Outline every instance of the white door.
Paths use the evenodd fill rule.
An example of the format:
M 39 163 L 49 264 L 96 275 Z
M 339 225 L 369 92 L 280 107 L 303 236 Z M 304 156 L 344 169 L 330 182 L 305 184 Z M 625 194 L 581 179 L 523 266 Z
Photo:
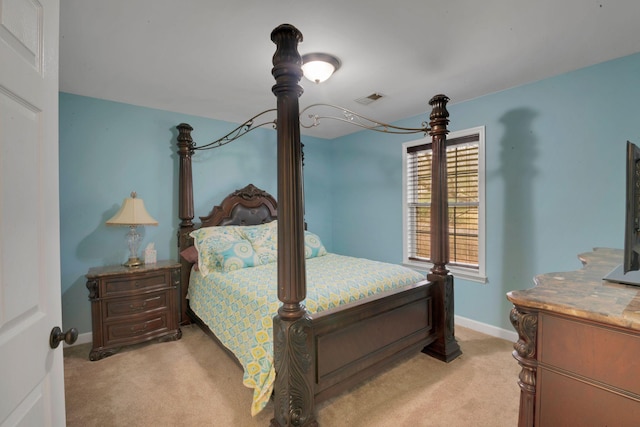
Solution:
M 54 350 L 49 347 L 49 338 L 52 328 L 61 324 L 58 163 L 58 62 L 59 0 L 0 0 L 0 426 L 65 426 L 63 360 L 62 345 Z

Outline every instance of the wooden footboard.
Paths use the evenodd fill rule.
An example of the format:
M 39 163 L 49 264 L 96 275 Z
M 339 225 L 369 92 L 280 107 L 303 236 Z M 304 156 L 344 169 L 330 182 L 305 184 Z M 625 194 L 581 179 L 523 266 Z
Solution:
M 432 283 L 424 281 L 407 288 L 386 292 L 381 295 L 334 309 L 311 315 L 313 353 L 316 359 L 315 374 L 315 401 L 318 402 L 334 396 L 345 390 L 382 371 L 382 366 L 387 366 L 403 358 L 408 354 L 418 352 L 436 339 L 432 321 Z
M 332 309 L 310 315 L 311 324 L 308 345 L 308 352 L 315 362 L 313 366 L 313 394 L 315 403 L 331 398 L 384 371 L 385 368 L 413 354 L 419 354 L 419 351 L 437 340 L 439 330 L 434 323 L 434 294 L 437 284 L 426 280 L 413 285 L 390 291 Z M 235 355 L 225 347 L 208 327 L 188 306 L 187 311 L 191 320 L 198 325 L 223 348 L 237 364 L 242 367 Z

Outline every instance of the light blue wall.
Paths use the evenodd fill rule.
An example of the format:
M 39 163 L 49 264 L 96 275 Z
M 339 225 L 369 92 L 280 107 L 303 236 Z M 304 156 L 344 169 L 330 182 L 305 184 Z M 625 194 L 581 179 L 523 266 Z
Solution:
M 511 331 L 508 315 L 511 306 L 504 296 L 510 290 L 532 287 L 534 275 L 546 272 L 574 270 L 582 267 L 576 255 L 598 246 L 623 247 L 625 145 L 627 140 L 640 142 L 640 54 L 620 59 L 458 104 L 453 99 L 450 105 L 450 131 L 486 125 L 487 274 L 489 281 L 486 285 L 457 279 L 455 294 L 456 314 Z M 359 132 L 333 141 L 333 248 L 335 252 L 400 263 L 402 255 L 402 208 L 401 143 L 418 138 Z M 417 126 L 426 118 L 422 116 L 400 122 L 406 126 Z
M 510 305 L 504 295 L 510 290 L 530 287 L 535 274 L 581 268 L 576 255 L 597 246 L 621 247 L 624 212 L 624 148 L 626 140 L 640 142 L 640 58 L 638 54 L 459 104 L 450 103 L 451 131 L 486 125 L 487 213 L 487 284 L 456 280 L 456 314 L 511 331 L 508 316 Z M 144 245 L 155 241 L 159 258 L 177 259 L 176 239 L 177 211 L 177 161 L 175 151 L 176 124 L 188 121 L 194 128 L 194 140 L 201 145 L 231 129 L 236 125 L 214 120 L 60 93 L 60 184 L 63 321 L 65 328 L 76 326 L 81 333 L 91 331 L 90 310 L 84 276 L 90 267 L 120 263 L 126 259 L 124 230 L 103 225 L 131 190 L 137 191 L 151 214 L 160 222 L 158 227 L 144 227 Z M 306 218 L 310 229 L 319 234 L 330 251 L 397 263 L 402 259 L 402 143 L 416 138 L 361 132 L 331 141 L 305 137 Z M 259 129 L 231 145 L 194 157 L 195 215 L 203 215 L 226 194 L 251 182 L 276 195 L 275 131 Z M 398 124 L 415 127 L 426 118 L 421 116 L 404 120 Z
M 143 249 L 150 241 L 155 243 L 158 259 L 177 259 L 176 234 L 178 221 L 177 206 L 177 183 L 176 125 L 185 121 L 194 127 L 193 138 L 200 146 L 235 128 L 236 124 L 62 93 L 60 97 L 60 191 L 62 298 L 64 328 L 75 327 L 82 333 L 91 331 L 90 306 L 84 276 L 91 267 L 123 263 L 128 255 L 125 242 L 126 227 L 107 227 L 105 223 L 117 210 L 125 197 L 134 189 L 143 200 L 148 211 L 160 224 L 156 227 L 143 227 Z M 208 214 L 211 208 L 231 192 L 250 183 L 277 195 L 276 156 L 276 131 L 268 128 L 253 131 L 240 140 L 220 148 L 193 155 L 195 217 Z M 329 208 L 326 202 L 330 197 L 330 182 L 326 180 L 330 145 L 326 140 L 304 137 L 305 157 L 306 220 L 310 229 L 320 235 L 327 248 L 331 247 L 331 228 Z

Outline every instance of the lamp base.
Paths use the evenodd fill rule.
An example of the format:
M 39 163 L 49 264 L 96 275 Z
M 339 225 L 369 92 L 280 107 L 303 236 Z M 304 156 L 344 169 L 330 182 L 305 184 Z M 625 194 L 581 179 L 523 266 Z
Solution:
M 138 257 L 131 257 L 122 265 L 124 266 L 132 268 L 133 267 L 138 267 L 144 264 L 143 260 L 142 260 Z

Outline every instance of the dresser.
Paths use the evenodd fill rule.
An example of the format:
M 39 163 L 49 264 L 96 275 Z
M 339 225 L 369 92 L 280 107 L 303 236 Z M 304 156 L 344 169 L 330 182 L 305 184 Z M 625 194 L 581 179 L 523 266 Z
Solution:
M 181 339 L 181 332 L 179 325 L 179 305 L 181 265 L 173 261 L 160 261 L 154 264 L 147 264 L 133 268 L 121 266 L 92 267 L 86 275 L 92 316 L 93 347 L 90 353 L 90 360 L 95 361 L 114 354 L 120 347 L 139 343 L 155 339 L 165 341 Z
M 591 252 L 578 255 L 584 268 L 571 272 L 544 274 L 536 277 L 532 289 L 508 292 L 507 297 L 513 304 L 510 319 L 519 336 L 518 342 L 514 344 L 514 357 L 522 368 L 517 380 L 521 390 L 518 427 L 542 426 L 640 426 L 640 287 L 616 284 L 601 279 L 623 261 L 622 250 L 596 248 Z

